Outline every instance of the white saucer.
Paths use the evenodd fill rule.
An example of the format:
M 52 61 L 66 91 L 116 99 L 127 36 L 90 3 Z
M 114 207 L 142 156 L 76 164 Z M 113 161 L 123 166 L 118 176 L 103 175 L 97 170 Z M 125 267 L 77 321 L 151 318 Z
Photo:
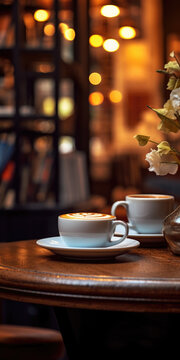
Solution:
M 64 257 L 72 258 L 76 258 L 84 260 L 85 259 L 110 258 L 118 256 L 127 252 L 139 246 L 140 245 L 139 241 L 133 239 L 127 238 L 120 243 L 115 245 L 111 245 L 107 247 L 97 248 L 85 248 L 67 247 L 61 238 L 59 236 L 57 237 L 52 237 L 41 239 L 36 241 L 36 244 L 42 247 L 51 251 L 56 254 L 60 255 Z M 113 237 L 112 239 L 117 240 L 117 237 Z
M 140 243 L 148 244 L 152 244 L 156 243 L 157 244 L 161 244 L 165 242 L 164 236 L 163 233 L 155 234 L 147 233 L 143 234 L 137 233 L 138 232 L 134 229 L 132 227 L 129 231 L 128 238 L 132 238 L 137 240 L 141 242 Z M 115 236 L 122 236 L 124 233 L 124 229 L 121 225 L 117 225 L 116 228 L 115 232 Z

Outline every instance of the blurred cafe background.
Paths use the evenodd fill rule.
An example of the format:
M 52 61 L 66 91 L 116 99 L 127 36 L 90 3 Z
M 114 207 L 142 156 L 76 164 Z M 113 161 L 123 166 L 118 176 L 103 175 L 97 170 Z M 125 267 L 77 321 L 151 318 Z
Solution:
M 0 0 L 0 241 L 8 241 L 32 239 L 58 235 L 57 222 L 57 215 L 64 212 L 85 210 L 105 212 L 109 212 L 113 201 L 125 198 L 126 194 L 140 192 L 167 193 L 175 195 L 180 200 L 179 174 L 175 176 L 158 177 L 152 173 L 148 172 L 144 154 L 150 149 L 139 147 L 133 137 L 137 133 L 151 136 L 157 142 L 164 136 L 157 130 L 158 118 L 146 105 L 161 109 L 166 99 L 165 78 L 155 70 L 161 69 L 169 59 L 169 54 L 172 50 L 180 54 L 180 24 L 179 20 L 180 0 L 20 0 Z M 32 320 L 38 312 L 32 305 L 27 309 Z M 15 314 L 11 306 L 5 321 L 13 321 Z M 178 146 L 179 140 L 177 136 L 170 139 Z
M 169 6 L 168 0 L 73 0 L 18 0 L 0 0 L 0 7 L 0 225 L 2 238 L 7 241 L 53 235 L 57 232 L 56 215 L 67 210 L 84 210 L 109 211 L 113 201 L 124 198 L 126 194 L 138 192 L 155 192 L 174 193 L 179 196 L 179 180 L 174 177 L 160 178 L 148 172 L 145 157 L 148 147 L 140 148 L 133 136 L 138 133 L 148 135 L 158 141 L 163 137 L 157 129 L 158 121 L 157 116 L 146 105 L 157 108 L 163 106 L 166 96 L 163 75 L 157 74 L 156 69 L 162 69 L 172 50 L 178 53 L 180 49 L 179 1 L 173 0 Z

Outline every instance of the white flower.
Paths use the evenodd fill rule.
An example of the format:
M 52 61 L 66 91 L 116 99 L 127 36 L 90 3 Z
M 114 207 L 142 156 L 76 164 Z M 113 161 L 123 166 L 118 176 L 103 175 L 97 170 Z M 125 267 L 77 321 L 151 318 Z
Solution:
M 179 88 L 172 90 L 171 95 L 170 93 L 170 98 L 174 111 L 180 111 L 180 88 Z
M 157 151 L 155 150 L 151 150 L 151 152 L 147 154 L 146 155 L 146 159 L 149 163 L 150 164 L 149 171 L 153 171 L 157 174 L 155 175 L 159 175 L 163 176 L 168 174 L 169 173 L 174 175 L 177 171 L 178 170 L 178 166 L 175 162 L 174 164 L 174 157 L 172 154 L 162 155 Z

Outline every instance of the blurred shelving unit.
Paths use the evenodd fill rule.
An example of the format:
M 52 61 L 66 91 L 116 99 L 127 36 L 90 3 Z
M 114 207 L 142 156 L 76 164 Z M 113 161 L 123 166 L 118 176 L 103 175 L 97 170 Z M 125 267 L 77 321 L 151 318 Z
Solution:
M 61 211 L 65 211 L 71 203 L 71 199 L 63 202 L 64 196 L 62 185 L 67 181 L 61 178 L 69 175 L 72 168 L 65 173 L 61 166 L 61 160 L 65 157 L 69 158 L 71 154 L 66 154 L 67 149 L 77 154 L 77 163 L 81 162 L 82 171 L 87 171 L 86 163 L 89 158 L 89 123 L 88 88 L 88 35 L 89 29 L 88 0 L 47 0 L 2 0 L 0 4 L 0 158 L 0 214 L 2 226 L 2 240 L 6 240 L 6 234 L 9 227 L 16 228 L 15 219 L 18 213 L 24 214 L 28 212 L 29 222 L 28 229 L 32 228 L 32 221 L 30 213 L 36 214 L 37 221 L 35 222 L 37 238 L 41 233 L 48 235 L 47 226 L 44 232 L 40 230 L 38 235 L 38 223 L 43 211 L 50 217 L 50 210 L 54 220 L 53 225 L 58 221 L 55 215 Z M 84 195 L 88 190 L 88 186 L 84 181 Z M 73 178 L 72 171 L 70 176 L 75 182 L 76 170 Z M 8 212 L 8 223 L 4 220 Z M 72 197 L 72 205 L 77 200 Z M 21 226 L 22 220 L 21 215 L 19 226 Z M 84 157 L 78 159 L 81 153 Z M 33 231 L 28 231 L 30 237 Z M 86 176 L 88 182 L 88 174 Z

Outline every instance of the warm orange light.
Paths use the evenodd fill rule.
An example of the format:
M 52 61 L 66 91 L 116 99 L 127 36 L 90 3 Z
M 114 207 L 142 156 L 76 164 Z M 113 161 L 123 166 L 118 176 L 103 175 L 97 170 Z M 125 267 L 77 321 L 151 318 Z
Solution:
M 135 28 L 134 28 L 130 26 L 124 26 L 120 28 L 119 31 L 119 36 L 124 39 L 132 39 L 136 37 L 136 32 Z
M 117 40 L 113 39 L 108 39 L 104 41 L 103 46 L 104 50 L 108 52 L 114 52 L 118 50 L 119 46 L 119 44 Z
M 33 28 L 34 24 L 34 18 L 32 14 L 30 13 L 25 13 L 23 16 L 23 18 L 26 28 L 30 29 Z
M 104 100 L 104 97 L 102 93 L 100 92 L 92 92 L 89 96 L 89 102 L 92 106 L 96 106 L 102 104 Z
M 89 76 L 89 81 L 92 85 L 96 85 L 100 84 L 101 80 L 101 76 L 100 74 L 96 72 L 92 72 Z
M 48 11 L 41 9 L 39 9 L 35 11 L 34 15 L 34 19 L 39 22 L 43 22 L 48 20 L 49 16 L 49 15 Z
M 63 33 L 69 28 L 67 24 L 62 22 L 62 23 L 59 24 L 59 30 Z
M 110 17 L 109 18 L 118 16 L 120 14 L 120 10 L 118 6 L 112 5 L 106 5 L 102 7 L 100 11 L 102 13 L 100 14 L 106 17 Z
M 44 34 L 47 36 L 53 36 L 55 32 L 55 28 L 53 24 L 51 23 L 47 24 L 46 24 L 44 28 Z
M 75 37 L 75 30 L 73 28 L 69 28 L 64 31 L 64 35 L 65 39 L 69 41 L 73 41 Z
M 37 72 L 38 71 L 43 72 L 43 73 L 52 72 L 54 70 L 54 66 L 48 63 L 43 63 L 39 64 Z
M 120 91 L 116 90 L 112 90 L 109 94 L 109 98 L 111 102 L 115 103 L 119 103 L 122 99 L 122 93 Z
M 91 35 L 89 39 L 89 41 L 90 45 L 94 47 L 98 47 L 102 46 L 103 42 L 103 37 L 101 35 L 95 34 L 93 35 Z

